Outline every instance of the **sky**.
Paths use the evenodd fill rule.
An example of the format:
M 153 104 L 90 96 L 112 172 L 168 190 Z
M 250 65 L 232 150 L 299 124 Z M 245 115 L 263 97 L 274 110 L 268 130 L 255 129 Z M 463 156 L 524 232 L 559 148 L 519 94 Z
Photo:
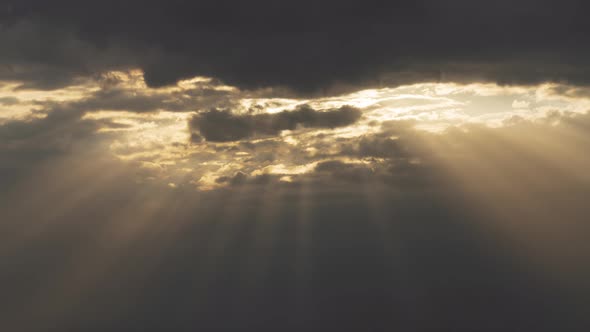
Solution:
M 471 332 L 552 331 L 581 332 L 590 330 L 590 43 L 589 2 L 579 0 L 268 1 L 96 0 L 0 0 L 0 330 L 15 332 L 346 331 Z

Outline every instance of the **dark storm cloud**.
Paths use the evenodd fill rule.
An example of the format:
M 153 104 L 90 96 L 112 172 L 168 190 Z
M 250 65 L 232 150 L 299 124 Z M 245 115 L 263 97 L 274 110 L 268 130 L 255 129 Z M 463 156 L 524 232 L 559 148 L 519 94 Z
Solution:
M 590 26 L 585 14 L 590 9 L 587 0 L 450 1 L 281 1 L 258 0 L 245 2 L 233 1 L 73 1 L 9 0 L 4 7 L 2 18 L 0 62 L 6 69 L 2 71 L 4 78 L 23 79 L 30 85 L 51 87 L 97 71 L 133 66 L 145 69 L 147 82 L 153 86 L 171 84 L 181 78 L 197 75 L 217 77 L 229 84 L 244 88 L 284 86 L 304 93 L 337 91 L 326 89 L 333 85 L 345 87 L 364 85 L 397 84 L 425 81 L 493 81 L 505 84 L 526 84 L 547 81 L 562 81 L 578 84 L 589 83 L 590 49 L 586 41 Z
M 4 19 L 0 23 L 0 79 L 4 80 L 21 82 L 20 89 L 53 89 L 71 85 L 83 83 L 90 78 L 95 78 L 104 71 L 110 69 L 124 69 L 133 66 L 132 59 L 127 50 L 113 46 L 101 46 L 85 40 L 78 38 L 76 31 L 58 24 L 27 19 L 14 21 Z
M 257 136 L 275 136 L 286 130 L 293 130 L 299 127 L 308 128 L 334 128 L 346 126 L 353 124 L 360 119 L 362 113 L 359 109 L 348 106 L 344 106 L 338 109 L 318 111 L 307 105 L 298 106 L 295 110 L 275 113 L 237 115 L 225 110 L 212 110 L 194 116 L 190 122 L 191 130 L 198 132 L 208 141 L 217 142 L 225 142 L 236 141 Z

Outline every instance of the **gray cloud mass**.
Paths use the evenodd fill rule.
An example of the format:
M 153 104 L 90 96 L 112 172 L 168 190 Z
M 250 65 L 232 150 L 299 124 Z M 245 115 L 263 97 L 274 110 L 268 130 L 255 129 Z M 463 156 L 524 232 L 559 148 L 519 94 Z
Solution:
M 293 110 L 270 114 L 236 115 L 224 110 L 210 110 L 194 116 L 190 122 L 191 129 L 199 133 L 208 141 L 217 142 L 225 142 L 236 141 L 257 136 L 275 136 L 286 130 L 294 130 L 299 127 L 308 128 L 336 128 L 350 125 L 359 120 L 362 114 L 360 110 L 349 106 L 344 106 L 338 109 L 331 110 L 317 111 L 307 105 L 303 105 Z M 199 136 L 193 136 L 193 140 L 199 140 Z
M 228 84 L 247 89 L 266 87 L 285 87 L 303 94 L 338 92 L 340 88 L 385 84 L 394 85 L 428 81 L 490 81 L 502 84 L 533 84 L 549 80 L 587 86 L 590 69 L 588 61 L 590 49 L 585 41 L 590 28 L 585 15 L 589 8 L 585 0 L 534 0 L 472 2 L 463 0 L 441 1 L 290 1 L 278 3 L 266 0 L 244 2 L 226 1 L 95 1 L 58 0 L 51 3 L 39 0 L 7 0 L 1 20 L 0 43 L 12 47 L 2 47 L 0 58 L 2 79 L 23 79 L 25 86 L 50 88 L 68 84 L 77 79 L 113 69 L 139 67 L 145 71 L 148 84 L 155 86 L 172 84 L 180 79 L 200 75 L 219 78 Z

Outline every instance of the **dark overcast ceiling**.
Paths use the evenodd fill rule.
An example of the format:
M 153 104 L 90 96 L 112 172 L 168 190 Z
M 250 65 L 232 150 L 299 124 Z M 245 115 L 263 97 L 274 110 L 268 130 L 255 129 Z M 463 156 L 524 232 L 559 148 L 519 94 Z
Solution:
M 303 93 L 322 91 L 336 83 L 347 86 L 406 83 L 437 80 L 466 81 L 494 81 L 505 84 L 563 81 L 583 85 L 590 79 L 589 46 L 587 38 L 590 27 L 586 16 L 590 5 L 582 0 L 548 1 L 519 0 L 479 1 L 454 0 L 448 1 L 423 0 L 419 1 L 208 1 L 135 1 L 9 0 L 1 9 L 4 24 L 0 34 L 0 61 L 6 66 L 0 75 L 29 80 L 29 84 L 45 87 L 67 84 L 72 77 L 89 75 L 106 69 L 138 66 L 145 70 L 148 83 L 153 86 L 169 85 L 179 79 L 197 75 L 213 76 L 243 88 L 284 86 Z M 16 64 L 28 68 L 14 70 Z

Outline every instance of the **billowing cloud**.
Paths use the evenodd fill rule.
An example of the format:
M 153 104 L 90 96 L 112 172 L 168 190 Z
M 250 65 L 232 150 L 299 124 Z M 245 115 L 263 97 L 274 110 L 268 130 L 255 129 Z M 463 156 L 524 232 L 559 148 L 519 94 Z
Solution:
M 336 128 L 350 125 L 359 120 L 362 114 L 360 110 L 349 106 L 344 106 L 338 109 L 331 110 L 317 111 L 307 105 L 303 105 L 294 110 L 276 113 L 236 115 L 226 110 L 211 110 L 194 116 L 190 122 L 190 126 L 192 130 L 199 133 L 208 141 L 219 142 L 237 141 L 256 136 L 275 136 L 286 130 L 294 130 L 299 127 L 306 128 Z

